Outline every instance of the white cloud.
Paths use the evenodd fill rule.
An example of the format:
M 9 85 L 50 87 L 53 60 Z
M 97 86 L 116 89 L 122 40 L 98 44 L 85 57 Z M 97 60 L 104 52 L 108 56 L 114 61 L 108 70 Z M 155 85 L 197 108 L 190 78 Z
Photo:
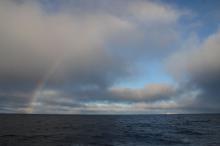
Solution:
M 143 2 L 142 0 L 142 2 L 138 2 L 134 4 L 130 5 L 129 10 L 134 17 L 141 21 L 155 25 L 162 25 L 166 24 L 175 23 L 181 15 L 181 12 L 180 12 L 169 6 L 165 4 L 159 3 L 155 3 L 148 1 Z

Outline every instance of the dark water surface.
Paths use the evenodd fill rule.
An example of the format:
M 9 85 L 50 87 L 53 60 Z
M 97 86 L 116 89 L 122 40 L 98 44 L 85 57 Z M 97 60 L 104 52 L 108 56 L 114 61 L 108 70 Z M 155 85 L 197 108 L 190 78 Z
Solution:
M 156 115 L 116 116 L 98 116 L 90 115 L 92 116 L 69 115 L 18 115 L 14 114 L 12 115 L 2 114 L 0 117 L 0 146 L 184 146 L 220 146 L 220 114 L 194 115 Z

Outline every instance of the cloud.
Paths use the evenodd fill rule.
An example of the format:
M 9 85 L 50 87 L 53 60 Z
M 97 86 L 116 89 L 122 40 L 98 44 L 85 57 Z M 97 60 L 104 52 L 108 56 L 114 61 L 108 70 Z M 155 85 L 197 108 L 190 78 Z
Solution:
M 162 84 L 150 84 L 152 85 L 147 85 L 143 88 L 137 89 L 113 87 L 108 89 L 89 88 L 79 89 L 71 92 L 69 91 L 63 91 L 59 92 L 51 90 L 44 90 L 39 92 L 37 99 L 34 103 L 34 111 L 39 113 L 43 111 L 50 113 L 50 112 L 55 111 L 59 113 L 101 113 L 99 114 L 108 113 L 157 113 L 155 112 L 166 113 L 167 110 L 173 109 L 171 110 L 177 109 L 178 103 L 173 100 L 178 93 L 178 90 L 174 87 L 170 85 Z
M 163 113 L 184 113 L 184 110 L 179 109 L 179 105 L 176 102 L 172 101 L 159 101 L 154 103 L 138 102 L 131 103 L 117 102 L 93 102 L 81 103 L 75 104 L 77 103 L 72 104 L 72 106 L 60 106 L 60 104 L 49 105 L 45 104 L 44 106 L 39 106 L 39 108 L 37 108 L 35 112 L 41 113 L 43 111 L 46 113 L 52 113 L 54 112 L 62 114 L 74 114 L 72 113 L 81 114 L 113 114 L 111 113 L 118 114 L 138 114 L 142 113 L 142 114 Z
M 15 3 L 12 1 L 1 1 L 0 16 L 1 20 L 0 33 L 1 31 L 0 40 L 1 47 L 0 52 L 0 82 L 1 92 L 8 92 L 8 94 L 1 97 L 1 103 L 6 104 L 9 99 L 9 106 L 12 102 L 16 102 L 14 94 L 11 97 L 11 92 L 15 92 L 18 95 L 24 92 L 28 94 L 30 98 L 22 98 L 22 101 L 26 99 L 27 103 L 23 102 L 26 106 L 28 102 L 32 102 L 31 95 L 38 88 L 39 84 L 43 84 L 44 88 L 64 88 L 68 86 L 69 90 L 73 90 L 75 88 L 94 86 L 98 88 L 104 88 L 112 84 L 120 78 L 123 78 L 130 74 L 128 70 L 128 66 L 119 58 L 115 57 L 107 52 L 104 47 L 105 42 L 110 38 L 118 34 L 122 36 L 123 31 L 132 31 L 133 27 L 131 24 L 114 16 L 106 14 L 94 14 L 72 15 L 65 12 L 61 12 L 58 14 L 50 15 L 43 11 L 37 3 L 27 2 L 20 4 Z M 12 103 L 12 107 L 16 108 Z
M 47 107 L 48 112 L 53 112 L 66 111 L 75 112 L 69 107 L 73 106 L 76 112 L 84 111 L 85 105 L 95 102 L 112 102 L 112 104 L 124 102 L 151 102 L 168 99 L 175 93 L 174 88 L 168 85 L 149 85 L 140 89 L 115 88 L 116 84 L 136 75 L 137 70 L 140 69 L 137 65 L 142 58 L 146 63 L 151 56 L 156 56 L 164 53 L 169 55 L 170 50 L 169 46 L 178 40 L 179 34 L 176 27 L 178 19 L 183 15 L 175 9 L 166 5 L 152 2 L 124 2 L 120 4 L 121 8 L 120 11 L 114 11 L 117 4 L 105 10 L 106 6 L 102 6 L 97 10 L 91 7 L 89 8 L 84 4 L 78 9 L 66 1 L 64 5 L 60 4 L 51 5 L 50 9 L 41 2 L 23 1 L 19 2 L 15 1 L 0 1 L 0 62 L 0 105 L 2 111 L 12 111 L 25 112 L 34 106 L 37 113 Z M 154 12 L 158 12 L 156 16 Z M 59 6 L 63 8 L 58 9 Z
M 167 24 L 176 23 L 181 14 L 181 12 L 176 10 L 170 6 L 165 4 L 159 3 L 153 3 L 149 1 L 144 2 L 142 1 L 143 2 L 138 2 L 129 6 L 129 10 L 133 16 L 139 20 L 139 21 L 143 21 L 146 22 L 147 25 L 152 24 L 161 25 Z
M 139 101 L 145 102 L 161 100 L 166 100 L 172 97 L 175 92 L 175 88 L 172 86 L 165 84 L 149 84 L 144 87 L 145 88 L 138 89 L 120 88 L 114 88 L 110 89 L 113 95 L 111 96 L 118 98 L 122 100 L 122 99 L 127 101 L 131 100 L 132 101 Z
M 1 91 L 0 94 L 1 103 L 0 104 L 0 112 L 26 112 L 25 110 L 29 105 L 30 100 L 32 100 L 28 97 L 30 97 L 30 94 L 26 93 L 16 92 L 12 92 L 12 93 Z
M 97 81 L 107 80 L 110 81 L 108 77 L 123 74 L 126 72 L 126 65 L 119 59 L 108 53 L 104 48 L 104 43 L 113 35 L 119 34 L 124 31 L 128 31 L 132 29 L 132 25 L 116 17 L 105 14 L 96 15 L 92 14 L 86 14 L 78 16 L 71 15 L 67 13 L 61 13 L 53 15 L 48 15 L 33 3 L 26 3 L 19 5 L 12 2 L 6 2 L 1 5 L 1 15 L 2 21 L 0 30 L 1 32 L 1 56 L 0 65 L 1 73 L 0 75 L 2 80 L 6 82 L 9 80 L 15 82 L 15 81 L 24 82 L 37 81 L 50 71 L 51 67 L 54 71 L 51 75 L 52 80 L 62 80 L 67 77 L 72 78 L 75 82 L 79 77 L 82 79 L 89 75 L 92 81 L 88 82 L 93 82 L 95 77 Z M 88 77 L 84 80 L 90 80 Z
M 182 87 L 188 89 L 185 91 L 197 91 L 198 93 L 195 100 L 193 104 L 194 108 L 211 110 L 212 111 L 219 111 L 220 98 L 220 78 L 219 74 L 220 70 L 220 59 L 218 55 L 220 52 L 220 33 L 219 31 L 211 35 L 206 39 L 195 47 L 185 51 L 184 50 L 176 53 L 171 56 L 168 61 L 168 69 L 173 76 L 179 81 Z
M 134 23 L 138 31 L 138 35 L 133 34 L 131 35 L 136 36 L 132 41 L 121 44 L 121 48 L 125 48 L 125 51 L 117 50 L 113 50 L 123 57 L 131 59 L 138 59 L 142 61 L 148 61 L 151 59 L 159 58 L 167 56 L 171 52 L 172 52 L 174 47 L 180 41 L 181 37 L 181 33 L 178 27 L 180 18 L 191 15 L 191 12 L 187 13 L 181 10 L 177 10 L 176 8 L 171 6 L 164 3 L 148 1 L 132 1 L 126 5 L 127 7 L 122 14 L 120 12 L 118 15 L 123 18 L 129 19 L 133 23 Z

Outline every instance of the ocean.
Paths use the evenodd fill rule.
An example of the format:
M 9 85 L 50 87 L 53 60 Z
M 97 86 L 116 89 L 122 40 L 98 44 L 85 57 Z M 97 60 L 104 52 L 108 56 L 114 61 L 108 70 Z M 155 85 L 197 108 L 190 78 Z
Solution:
M 0 114 L 0 146 L 220 146 L 220 114 L 204 114 L 182 115 L 107 115 L 44 115 Z

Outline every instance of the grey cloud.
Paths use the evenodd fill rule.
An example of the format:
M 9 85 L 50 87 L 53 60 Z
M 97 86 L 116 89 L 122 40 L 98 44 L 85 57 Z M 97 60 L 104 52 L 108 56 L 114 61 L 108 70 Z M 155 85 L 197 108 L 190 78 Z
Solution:
M 152 102 L 160 100 L 167 100 L 173 96 L 175 94 L 176 90 L 173 86 L 168 85 L 164 84 L 150 84 L 152 85 L 147 85 L 143 88 L 139 89 L 119 88 L 116 88 L 110 89 L 113 95 L 113 97 L 116 97 L 122 100 L 125 100 L 130 101 L 128 100 L 135 101 L 139 101 Z
M 81 106 L 81 102 L 91 101 L 134 102 L 151 102 L 170 98 L 174 92 L 172 87 L 157 86 L 155 91 L 151 91 L 148 87 L 136 90 L 130 89 L 115 89 L 113 86 L 118 82 L 135 75 L 137 68 L 136 64 L 140 58 L 147 58 L 153 54 L 160 54 L 157 52 L 170 52 L 165 49 L 160 49 L 174 42 L 178 37 L 178 33 L 174 27 L 181 14 L 177 13 L 175 9 L 152 2 L 139 3 L 133 2 L 128 3 L 124 1 L 119 3 L 126 4 L 120 12 L 115 11 L 110 8 L 107 10 L 104 9 L 106 5 L 100 7 L 100 11 L 94 11 L 94 8 L 88 8 L 84 12 L 85 8 L 77 9 L 73 7 L 76 11 L 67 9 L 67 5 L 56 11 L 55 4 L 49 13 L 49 8 L 43 8 L 39 2 L 27 1 L 0 1 L 0 8 L 0 88 L 1 95 L 0 107 L 13 111 L 25 111 L 25 107 L 27 107 L 34 102 L 44 105 L 44 104 L 51 105 L 49 111 L 51 111 L 60 104 L 62 110 L 67 110 L 70 105 L 76 106 Z M 35 92 L 43 92 L 52 89 L 50 90 L 57 90 L 58 95 L 49 96 L 41 94 L 37 101 L 32 99 Z M 133 11 L 132 4 L 135 7 L 141 7 L 141 12 Z M 59 99 L 72 99 L 69 104 Z M 154 21 L 152 15 L 155 11 L 159 11 L 158 16 L 154 16 Z M 145 17 L 138 18 L 135 12 L 140 13 Z M 146 29 L 147 35 L 143 35 L 143 29 Z M 148 7 L 153 8 L 148 11 L 143 10 Z M 167 39 L 167 33 L 171 36 L 171 40 Z M 109 48 L 110 44 L 114 44 Z
M 216 33 L 207 38 L 205 41 L 196 48 L 187 51 L 183 51 L 175 54 L 169 59 L 168 64 L 168 68 L 171 73 L 180 83 L 185 85 L 181 87 L 187 86 L 187 91 L 193 90 L 198 92 L 194 103 L 191 107 L 199 109 L 205 109 L 216 112 L 219 112 L 220 108 L 220 81 L 220 59 L 218 55 L 220 52 L 220 33 L 216 31 Z
M 130 19 L 134 23 L 136 28 L 137 28 L 138 34 L 131 34 L 136 37 L 132 41 L 124 43 L 119 43 L 113 44 L 114 48 L 112 49 L 116 52 L 122 57 L 133 59 L 137 60 L 138 59 L 142 61 L 147 61 L 152 60 L 156 58 L 161 58 L 165 57 L 171 53 L 174 49 L 177 44 L 181 41 L 181 33 L 178 28 L 180 25 L 178 22 L 180 18 L 191 15 L 191 13 L 187 13 L 183 12 L 163 3 L 158 2 L 146 1 L 137 1 L 133 2 L 130 2 L 126 8 L 124 16 L 119 14 L 122 18 Z M 119 48 L 126 48 L 122 51 L 118 49 L 117 45 L 122 46 Z
M 52 79 L 49 80 L 62 80 L 70 75 L 68 79 L 75 78 L 74 82 L 79 78 L 87 80 L 96 80 L 102 82 L 107 82 L 112 80 L 107 78 L 117 78 L 116 74 L 120 76 L 120 74 L 126 74 L 126 66 L 120 58 L 116 58 L 103 49 L 106 39 L 115 33 L 120 33 L 120 31 L 132 29 L 130 24 L 113 16 L 102 14 L 104 15 L 96 15 L 90 14 L 83 16 L 70 16 L 69 14 L 63 13 L 51 16 L 45 14 L 37 7 L 31 3 L 16 6 L 9 2 L 5 4 L 9 5 L 1 5 L 1 17 L 3 20 L 1 24 L 1 62 L 0 67 L 1 71 L 0 75 L 3 84 L 9 81 L 16 82 L 17 80 L 20 82 L 36 82 L 45 76 L 45 74 L 50 74 Z M 54 73 L 50 73 L 52 69 Z
M 0 101 L 1 99 L 0 108 L 0 112 L 26 112 L 26 107 L 28 107 L 30 103 L 30 94 L 29 94 L 25 92 L 26 93 L 21 93 L 13 91 L 12 93 L 8 92 L 5 93 L 1 91 L 0 94 Z
M 19 106 L 13 105 L 17 102 L 21 107 L 26 106 L 32 102 L 31 95 L 38 88 L 39 84 L 43 84 L 44 88 L 56 88 L 73 90 L 80 88 L 93 86 L 99 88 L 105 88 L 121 78 L 125 78 L 130 75 L 129 66 L 124 61 L 105 50 L 105 42 L 116 34 L 120 34 L 124 31 L 133 31 L 133 26 L 128 22 L 107 14 L 93 14 L 73 15 L 66 12 L 62 12 L 51 15 L 44 12 L 36 2 L 26 2 L 17 4 L 13 1 L 0 1 L 0 17 L 1 21 L 0 30 L 0 81 L 1 93 L 9 92 L 6 95 L 1 97 L 1 105 L 3 106 L 7 105 L 16 108 Z M 23 98 L 11 96 L 11 92 L 17 93 L 24 92 L 31 96 Z
M 100 102 L 104 101 L 111 102 L 128 102 L 126 103 L 135 102 L 150 102 L 148 103 L 165 100 L 169 100 L 171 98 L 177 93 L 177 89 L 174 87 L 170 85 L 162 84 L 151 84 L 149 85 L 144 86 L 146 87 L 134 89 L 130 88 L 115 87 L 104 89 L 96 88 L 94 89 L 90 87 L 91 88 L 83 89 L 79 89 L 66 95 L 64 94 L 68 92 L 63 93 L 64 95 L 62 96 L 73 96 L 75 100 L 81 101 L 82 102 L 86 101 L 87 102 L 94 102 L 92 101 Z
M 175 108 L 177 107 L 175 102 L 172 102 L 172 99 L 178 94 L 178 90 L 174 87 L 170 85 L 162 84 L 151 84 L 153 85 L 148 85 L 143 88 L 138 89 L 120 88 L 115 88 L 117 87 L 107 89 L 91 88 L 92 87 L 78 89 L 72 92 L 70 90 L 62 92 L 50 90 L 45 90 L 39 91 L 38 97 L 35 102 L 36 106 L 33 106 L 33 110 L 39 112 L 46 107 L 66 109 L 67 110 L 72 111 L 76 109 L 82 111 L 87 111 L 91 110 L 95 113 L 112 112 L 117 112 L 117 110 L 121 111 L 132 110 L 133 106 L 138 106 L 138 112 L 144 112 L 144 110 L 151 109 L 152 111 L 157 109 L 162 111 L 164 109 L 166 110 Z

